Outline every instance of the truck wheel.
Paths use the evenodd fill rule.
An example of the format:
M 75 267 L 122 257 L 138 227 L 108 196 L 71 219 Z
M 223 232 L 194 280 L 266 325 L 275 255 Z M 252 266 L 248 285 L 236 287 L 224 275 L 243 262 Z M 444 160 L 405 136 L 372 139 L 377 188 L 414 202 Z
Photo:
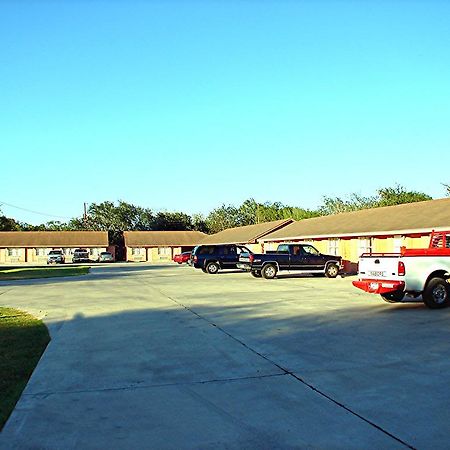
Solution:
M 427 284 L 422 294 L 423 301 L 428 307 L 432 309 L 436 309 L 443 308 L 449 305 L 450 301 L 450 289 L 448 284 L 443 278 L 435 277 L 430 280 Z
M 395 303 L 399 302 L 404 299 L 405 293 L 402 291 L 393 291 L 395 292 L 384 293 L 386 294 L 381 294 L 382 299 L 387 302 L 390 303 Z
M 256 270 L 252 270 L 251 273 L 252 276 L 257 278 L 262 277 L 261 272 L 262 271 Z
M 219 269 L 219 265 L 215 262 L 211 262 L 207 264 L 206 268 L 206 272 L 210 274 L 215 274 L 217 273 Z
M 335 264 L 330 264 L 326 267 L 325 272 L 326 277 L 331 278 L 336 278 L 339 272 L 339 267 Z
M 275 265 L 271 264 L 268 264 L 264 266 L 261 273 L 262 277 L 266 279 L 273 279 L 276 275 L 277 273 L 277 269 Z

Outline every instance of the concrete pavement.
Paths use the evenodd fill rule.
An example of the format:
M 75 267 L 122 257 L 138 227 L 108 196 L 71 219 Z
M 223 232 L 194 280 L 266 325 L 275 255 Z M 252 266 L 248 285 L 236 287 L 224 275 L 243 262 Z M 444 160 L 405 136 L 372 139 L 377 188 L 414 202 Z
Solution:
M 240 273 L 222 273 L 211 277 L 187 266 L 115 265 L 94 268 L 91 275 L 74 279 L 36 280 L 0 284 L 0 304 L 27 310 L 44 318 L 53 337 L 16 408 L 0 436 L 0 449 L 144 448 L 448 448 L 450 389 L 448 385 L 450 338 L 450 310 L 430 311 L 420 304 L 389 305 L 352 287 L 349 279 L 285 278 L 268 281 Z

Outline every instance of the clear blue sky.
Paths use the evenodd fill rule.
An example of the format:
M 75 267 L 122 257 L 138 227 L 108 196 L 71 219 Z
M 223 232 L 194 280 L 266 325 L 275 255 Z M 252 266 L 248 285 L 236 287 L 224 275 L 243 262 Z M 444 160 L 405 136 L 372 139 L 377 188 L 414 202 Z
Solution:
M 446 195 L 441 183 L 449 183 L 450 129 L 450 2 L 446 1 L 211 1 L 4 1 L 0 1 L 0 103 L 1 201 L 33 210 L 66 217 L 80 216 L 84 203 L 120 199 L 157 210 L 207 213 L 223 203 L 237 205 L 251 196 L 258 201 L 276 201 L 307 208 L 317 208 L 324 195 L 345 196 L 353 192 L 372 196 L 377 188 L 398 183 L 409 189 L 423 191 L 437 199 Z M 3 214 L 34 224 L 53 219 L 2 205 Z

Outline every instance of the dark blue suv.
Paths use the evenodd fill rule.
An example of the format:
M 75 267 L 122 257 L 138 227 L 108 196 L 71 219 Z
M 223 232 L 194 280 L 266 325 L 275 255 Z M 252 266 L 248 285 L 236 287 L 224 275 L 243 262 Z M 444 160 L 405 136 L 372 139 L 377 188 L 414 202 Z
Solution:
M 249 249 L 244 246 L 236 244 L 224 244 L 222 245 L 199 245 L 192 251 L 191 258 L 191 264 L 193 267 L 202 269 L 204 273 L 215 274 L 222 269 L 236 269 L 240 254 L 243 253 L 252 253 Z

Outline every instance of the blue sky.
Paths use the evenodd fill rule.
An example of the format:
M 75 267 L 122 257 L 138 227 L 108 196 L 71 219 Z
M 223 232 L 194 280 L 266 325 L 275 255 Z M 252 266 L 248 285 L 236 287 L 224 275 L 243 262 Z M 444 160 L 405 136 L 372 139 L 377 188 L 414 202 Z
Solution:
M 397 184 L 440 198 L 446 194 L 441 183 L 450 183 L 449 169 L 445 167 L 450 141 L 450 2 L 442 1 L 202 1 L 115 1 L 4 1 L 0 2 L 0 100 L 1 202 L 64 217 L 80 216 L 84 203 L 119 199 L 157 210 L 207 213 L 223 203 L 237 205 L 251 196 L 258 201 L 276 201 L 307 208 L 319 207 L 323 196 L 370 195 L 381 187 Z M 3 214 L 38 224 L 53 219 L 2 205 Z

